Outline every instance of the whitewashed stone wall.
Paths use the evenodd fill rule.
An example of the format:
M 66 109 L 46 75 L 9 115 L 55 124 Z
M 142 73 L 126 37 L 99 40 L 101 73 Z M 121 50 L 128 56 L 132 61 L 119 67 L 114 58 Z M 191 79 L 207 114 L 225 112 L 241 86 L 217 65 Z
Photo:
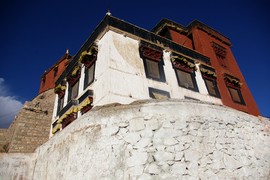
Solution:
M 151 179 L 270 179 L 270 134 L 267 124 L 262 123 L 258 118 L 235 110 L 219 106 L 192 101 L 172 101 L 158 101 L 138 102 L 131 105 L 112 105 L 100 108 L 95 108 L 92 112 L 85 115 L 57 134 L 37 150 L 38 156 L 33 179 Z
M 36 160 L 36 153 L 0 153 L 0 179 L 3 180 L 28 180 L 32 179 Z
M 100 107 L 96 107 L 92 110 L 55 135 L 47 142 L 36 150 L 37 160 L 33 162 L 28 161 L 31 168 L 35 163 L 32 177 L 23 179 L 51 180 L 68 179 L 89 179 L 93 180 L 108 179 L 166 179 L 170 180 L 177 179 L 254 179 L 268 180 L 270 176 L 270 144 L 269 119 L 262 120 L 258 118 L 226 107 L 196 101 L 180 100 L 173 100 L 163 101 L 150 100 L 135 102 L 129 105 L 121 105 L 117 104 Z M 1 167 L 1 172 L 13 175 L 10 168 Z M 21 167 L 22 171 L 27 168 Z M 11 176 L 10 179 L 16 179 Z

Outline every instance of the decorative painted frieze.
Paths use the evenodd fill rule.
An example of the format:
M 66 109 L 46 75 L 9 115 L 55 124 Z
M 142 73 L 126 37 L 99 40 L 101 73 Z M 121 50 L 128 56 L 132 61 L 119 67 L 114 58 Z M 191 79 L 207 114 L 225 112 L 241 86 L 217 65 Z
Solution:
M 173 55 L 172 57 L 171 55 L 171 60 L 174 68 L 176 68 L 184 70 L 190 72 L 196 71 L 197 69 L 195 63 L 191 60 L 179 55 Z
M 233 76 L 228 74 L 224 74 L 224 79 L 227 86 L 230 86 L 235 88 L 239 88 L 243 85 L 238 78 L 237 78 Z
M 79 58 L 78 62 L 82 63 L 87 67 L 91 66 L 95 61 L 97 58 L 98 48 L 96 44 L 92 44 L 88 49 L 82 52 Z

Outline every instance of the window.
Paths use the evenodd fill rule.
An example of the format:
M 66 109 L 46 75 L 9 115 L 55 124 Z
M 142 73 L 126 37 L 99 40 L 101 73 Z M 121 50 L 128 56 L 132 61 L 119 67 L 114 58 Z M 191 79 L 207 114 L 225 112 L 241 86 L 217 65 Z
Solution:
M 77 65 L 79 66 L 75 66 L 75 67 L 68 77 L 67 82 L 68 80 L 69 85 L 68 94 L 68 103 L 71 100 L 75 99 L 78 95 L 79 86 L 79 82 L 81 71 L 81 66 Z
M 161 66 L 160 68 L 159 62 L 148 59 L 145 59 L 145 64 L 146 74 L 147 78 L 151 78 L 155 80 L 161 80 L 161 72 L 163 68 Z
M 80 81 L 76 81 L 76 83 L 69 87 L 69 92 L 68 101 L 69 101 L 76 98 L 78 96 L 79 82 Z
M 240 89 L 232 88 L 233 87 L 228 87 L 228 89 L 230 93 L 232 100 L 237 103 L 245 105 L 245 103 L 241 93 Z
M 208 91 L 209 95 L 217 97 L 220 97 L 220 95 L 217 87 L 216 80 L 213 80 L 205 78 L 204 80 Z
M 241 88 L 242 82 L 241 84 L 239 79 L 228 74 L 225 74 L 224 77 L 225 82 L 232 99 L 233 102 L 238 103 L 244 105 L 245 105 L 245 103 L 241 92 Z
M 175 69 L 176 73 L 179 86 L 189 89 L 196 91 L 198 91 L 198 90 L 195 79 L 195 73 L 193 72 L 187 72 L 180 69 Z
M 153 88 L 149 87 L 149 96 L 154 99 L 166 99 L 170 98 L 170 96 L 169 92 Z
M 63 109 L 64 101 L 64 96 L 58 98 L 57 110 L 57 114 Z
M 194 89 L 194 84 L 192 78 L 192 74 L 181 70 L 176 69 L 178 70 L 176 70 L 177 74 L 178 81 L 180 86 L 190 89 Z
M 83 64 L 84 64 L 85 68 L 85 74 L 84 85 L 84 89 L 86 89 L 94 80 L 95 66 L 95 62 L 97 59 L 98 48 L 96 44 L 94 42 L 89 48 L 82 52 L 81 53 L 78 61 Z
M 196 85 L 195 75 L 196 67 L 193 60 L 187 58 L 180 55 L 172 55 L 171 58 L 173 67 L 174 67 L 177 79 L 179 86 L 196 91 L 198 91 L 197 84 Z
M 55 87 L 54 92 L 58 95 L 57 108 L 57 116 L 59 113 L 63 108 L 64 102 L 64 98 L 66 87 L 66 82 L 64 81 L 62 82 Z
M 93 63 L 90 67 L 86 67 L 85 70 L 85 77 L 84 84 L 84 88 L 85 90 L 87 86 L 88 87 L 94 80 L 94 77 L 95 63 Z
M 163 52 L 157 47 L 149 47 L 151 46 L 146 44 L 148 43 L 141 43 L 147 45 L 141 45 L 140 50 L 140 55 L 143 60 L 144 65 L 145 69 L 146 77 L 153 80 L 164 82 L 166 81 L 163 67 L 164 63 L 162 58 L 163 56 Z
M 215 72 L 215 69 L 210 66 L 201 64 L 200 66 L 200 70 L 205 83 L 206 87 L 208 91 L 209 95 L 220 98 L 220 94 L 218 89 L 216 80 L 217 76 Z

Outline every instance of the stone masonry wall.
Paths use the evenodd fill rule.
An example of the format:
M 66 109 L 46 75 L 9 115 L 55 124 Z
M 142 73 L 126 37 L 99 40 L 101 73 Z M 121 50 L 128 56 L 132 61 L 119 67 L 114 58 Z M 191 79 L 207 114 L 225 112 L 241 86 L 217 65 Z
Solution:
M 33 178 L 54 179 L 126 179 L 221 179 L 245 178 L 250 179 L 270 179 L 270 134 L 266 126 L 256 117 L 231 109 L 219 106 L 190 101 L 169 101 L 155 102 L 137 103 L 130 105 L 112 106 L 94 110 L 81 118 L 56 135 L 38 149 L 38 158 Z
M 36 148 L 45 142 L 49 139 L 49 135 L 53 109 L 55 96 L 53 90 L 49 90 L 40 94 L 30 102 L 26 102 L 20 112 L 16 115 L 15 119 L 9 128 L 8 128 L 3 136 L 5 136 L 7 141 L 5 148 L 6 152 L 13 153 L 29 153 L 34 152 Z M 3 149 L 3 144 L 2 147 Z
M 7 135 L 8 131 L 8 129 L 0 129 L 0 152 L 5 152 L 7 151 L 8 141 L 9 143 Z
M 140 179 L 144 180 L 151 179 L 200 179 L 204 180 L 213 179 L 255 179 L 268 180 L 270 176 L 270 144 L 269 119 L 261 119 L 226 107 L 196 101 L 184 100 L 172 100 L 162 101 L 150 100 L 135 102 L 129 105 L 111 105 L 100 107 L 96 107 L 58 133 L 36 150 L 36 159 L 33 174 L 29 179 L 94 179 Z M 2 176 L 12 178 L 10 170 L 2 169 Z M 0 159 L 0 164 L 4 160 Z

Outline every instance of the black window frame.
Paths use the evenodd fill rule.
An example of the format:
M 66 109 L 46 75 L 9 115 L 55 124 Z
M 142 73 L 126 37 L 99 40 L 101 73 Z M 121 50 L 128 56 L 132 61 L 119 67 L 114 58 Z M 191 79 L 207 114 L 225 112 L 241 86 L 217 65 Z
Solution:
M 200 91 L 198 90 L 198 86 L 195 78 L 196 74 L 195 76 L 195 71 L 186 71 L 182 69 L 178 68 L 174 68 L 175 70 L 175 72 L 177 80 L 179 86 L 196 92 Z M 191 79 L 193 83 L 194 88 L 187 87 L 181 84 L 179 75 L 178 75 L 177 71 L 181 71 L 185 73 L 190 74 L 191 78 Z
M 166 99 L 170 98 L 170 93 L 166 91 L 150 87 L 148 88 L 149 94 L 149 96 L 153 99 L 158 99 L 152 94 L 155 93 L 160 94 L 161 95 L 167 98 L 163 98 Z
M 166 80 L 163 66 L 164 64 L 163 60 L 158 61 L 150 59 L 151 58 L 143 58 L 143 62 L 146 76 L 149 80 L 150 79 L 161 82 L 166 82 Z M 153 76 L 150 75 L 149 68 L 147 62 L 148 61 L 149 61 L 153 63 L 153 62 L 157 64 L 159 73 L 159 78 L 157 78 Z
M 237 78 L 233 76 L 226 73 L 224 75 L 224 80 L 228 90 L 231 97 L 231 100 L 235 103 L 246 106 L 246 104 L 243 96 L 241 90 L 242 83 L 239 82 L 241 81 Z M 234 99 L 234 97 L 231 91 L 229 90 L 231 89 L 236 90 L 238 97 L 239 95 L 240 102 Z
M 81 66 L 79 65 L 77 65 L 73 70 L 69 76 L 68 76 L 67 80 L 69 85 L 68 88 L 68 102 L 77 98 L 75 97 L 78 97 L 79 93 L 80 80 L 81 70 Z M 73 96 L 72 98 L 72 94 L 74 90 L 74 86 L 77 86 L 77 91 L 76 96 Z
M 242 95 L 242 93 L 240 89 L 240 88 L 233 87 L 231 86 L 227 86 L 229 92 L 232 100 L 233 102 L 238 104 L 245 105 L 246 105 L 246 104 Z M 234 99 L 234 97 L 231 91 L 229 90 L 231 89 L 236 90 L 238 97 L 239 95 L 240 102 Z
M 87 66 L 85 66 L 85 71 L 84 86 L 84 90 L 94 82 L 95 78 L 95 72 L 96 64 L 94 61 L 91 65 Z M 90 68 L 92 68 L 93 66 L 93 70 L 92 74 L 93 72 L 93 77 L 91 81 L 89 82 L 88 83 L 89 73 Z
M 78 97 L 79 91 L 79 80 L 77 80 L 74 84 L 70 85 L 68 91 L 68 102 L 77 98 L 75 97 Z M 77 85 L 77 92 L 75 96 L 73 97 L 72 98 L 72 94 L 74 90 L 73 88 Z
M 58 96 L 57 107 L 57 114 L 59 114 L 59 113 L 64 107 L 64 96 L 60 97 L 61 96 Z
M 217 81 L 217 76 L 214 68 L 208 65 L 201 64 L 200 67 L 200 71 L 206 87 L 209 95 L 217 98 L 221 98 L 221 97 L 218 86 Z M 207 81 L 210 81 L 214 87 L 215 94 L 212 94 L 210 90 L 210 86 L 209 88 Z
M 216 79 L 206 78 L 208 77 L 203 77 L 205 84 L 206 87 L 209 95 L 214 97 L 221 98 L 220 93 L 218 88 Z M 214 89 L 216 94 L 212 94 L 209 89 L 208 84 L 207 85 L 206 81 L 211 81 L 213 83 Z

